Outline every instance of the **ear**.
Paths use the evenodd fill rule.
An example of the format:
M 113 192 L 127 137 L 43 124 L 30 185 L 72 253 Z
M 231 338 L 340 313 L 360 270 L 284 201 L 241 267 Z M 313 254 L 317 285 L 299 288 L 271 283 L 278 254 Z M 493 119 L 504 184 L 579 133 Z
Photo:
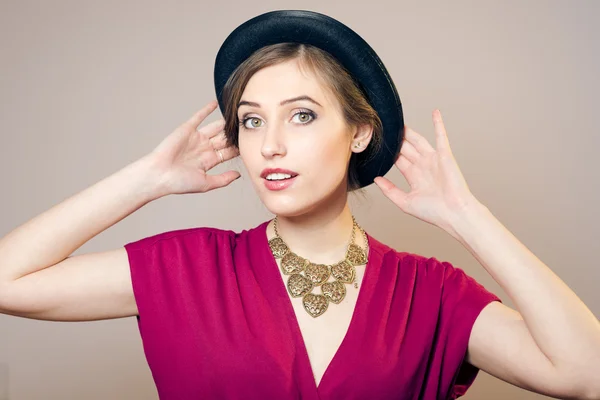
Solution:
M 356 153 L 360 153 L 366 149 L 372 138 L 373 131 L 373 127 L 369 124 L 365 124 L 354 127 L 354 133 L 351 144 L 351 151 Z

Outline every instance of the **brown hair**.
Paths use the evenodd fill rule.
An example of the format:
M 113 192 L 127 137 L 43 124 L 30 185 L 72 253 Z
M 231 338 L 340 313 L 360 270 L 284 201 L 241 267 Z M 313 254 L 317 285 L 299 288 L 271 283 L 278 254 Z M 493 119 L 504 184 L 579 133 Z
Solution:
M 340 103 L 346 124 L 350 127 L 366 124 L 373 126 L 373 135 L 368 147 L 361 153 L 352 153 L 348 169 L 348 191 L 352 191 L 360 188 L 357 171 L 363 163 L 369 159 L 369 155 L 375 154 L 381 145 L 382 141 L 382 123 L 377 113 L 369 103 L 359 83 L 355 81 L 345 68 L 330 54 L 312 45 L 297 43 L 278 43 L 260 48 L 236 68 L 229 78 L 224 86 L 222 94 L 224 106 L 225 132 L 228 144 L 237 147 L 238 143 L 239 123 L 237 116 L 237 105 L 250 78 L 258 71 L 263 68 L 298 58 L 300 67 L 306 67 L 330 89 Z

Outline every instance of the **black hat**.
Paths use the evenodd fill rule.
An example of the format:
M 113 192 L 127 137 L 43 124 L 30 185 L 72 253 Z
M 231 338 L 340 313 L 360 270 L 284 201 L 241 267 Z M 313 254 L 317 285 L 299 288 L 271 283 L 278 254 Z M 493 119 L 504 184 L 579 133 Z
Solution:
M 344 24 L 326 15 L 311 11 L 301 10 L 279 10 L 262 14 L 251 19 L 238 26 L 226 39 L 217 53 L 214 72 L 215 89 L 221 112 L 225 109 L 222 95 L 223 87 L 234 70 L 255 51 L 265 46 L 278 43 L 289 42 L 309 44 L 328 52 L 341 63 L 359 84 L 369 103 L 376 111 L 382 122 L 383 132 L 383 142 L 379 151 L 374 155 L 370 145 L 364 152 L 358 154 L 358 178 L 361 188 L 371 184 L 376 176 L 382 176 L 391 169 L 399 152 L 404 133 L 403 114 L 400 99 L 394 84 L 384 65 L 370 45 L 356 33 Z

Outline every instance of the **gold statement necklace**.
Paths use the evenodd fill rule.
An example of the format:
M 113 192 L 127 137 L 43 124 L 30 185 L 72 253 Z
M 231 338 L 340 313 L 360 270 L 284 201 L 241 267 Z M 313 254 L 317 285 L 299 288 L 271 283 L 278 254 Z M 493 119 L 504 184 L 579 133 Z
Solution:
M 290 250 L 287 245 L 279 235 L 277 227 L 277 216 L 274 220 L 275 237 L 268 241 L 273 256 L 277 259 L 281 258 L 281 268 L 284 274 L 289 276 L 287 283 L 287 288 L 290 295 L 295 298 L 302 297 L 304 309 L 313 317 L 318 317 L 326 311 L 330 302 L 338 304 L 346 297 L 346 284 L 354 283 L 357 288 L 355 267 L 367 263 L 367 252 L 355 243 L 355 229 L 362 233 L 365 244 L 368 249 L 368 240 L 365 232 L 357 223 L 354 217 L 350 242 L 347 248 L 345 258 L 341 261 L 332 265 L 316 264 L 299 256 Z M 313 289 L 321 285 L 321 294 L 312 294 Z M 335 279 L 331 282 L 327 282 L 331 276 Z

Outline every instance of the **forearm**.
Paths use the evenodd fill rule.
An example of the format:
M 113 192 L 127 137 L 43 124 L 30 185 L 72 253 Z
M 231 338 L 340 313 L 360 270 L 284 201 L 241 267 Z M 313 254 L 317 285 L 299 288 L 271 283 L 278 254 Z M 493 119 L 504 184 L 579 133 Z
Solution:
M 499 222 L 487 208 L 475 200 L 472 205 L 452 218 L 450 233 L 468 249 L 499 284 L 513 301 L 519 311 L 538 347 L 557 368 L 600 368 L 600 322 L 569 287 Z
M 14 280 L 53 265 L 65 259 L 81 246 L 92 238 L 132 213 L 149 202 L 161 196 L 151 161 L 148 157 L 144 157 L 38 215 L 0 239 L 0 282 Z

